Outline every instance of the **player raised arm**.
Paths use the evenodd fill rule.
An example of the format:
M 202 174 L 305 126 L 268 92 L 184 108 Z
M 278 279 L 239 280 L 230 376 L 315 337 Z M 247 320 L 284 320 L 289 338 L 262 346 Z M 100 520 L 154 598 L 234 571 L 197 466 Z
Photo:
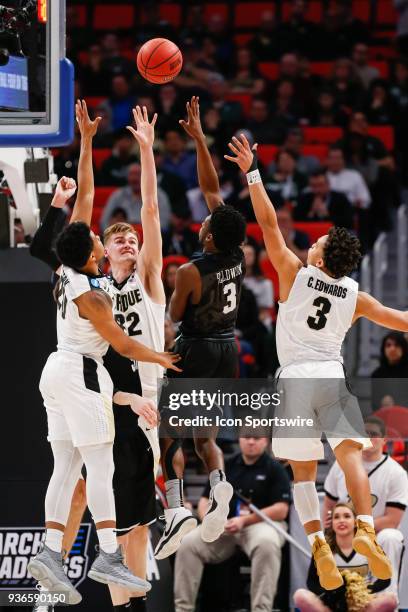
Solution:
M 387 307 L 370 295 L 364 292 L 359 292 L 354 316 L 353 323 L 360 317 L 364 317 L 379 325 L 387 328 L 404 332 L 408 332 L 408 312 Z
M 226 159 L 237 164 L 247 176 L 250 197 L 258 223 L 261 227 L 266 248 L 269 257 L 279 276 L 281 299 L 286 299 L 298 271 L 303 265 L 300 259 L 287 247 L 277 221 L 277 216 L 273 205 L 263 185 L 259 170 L 257 169 L 256 150 L 257 144 L 252 151 L 247 138 L 241 133 L 241 141 L 234 136 L 228 146 L 236 157 L 225 155 Z
M 183 120 L 178 121 L 187 133 L 195 142 L 197 157 L 197 169 L 200 188 L 205 198 L 208 207 L 211 212 L 218 206 L 223 203 L 220 191 L 220 187 L 217 173 L 214 167 L 208 147 L 206 142 L 206 138 L 202 129 L 200 117 L 199 98 L 194 95 L 186 105 L 187 113 L 187 121 Z
M 167 352 L 157 352 L 151 349 L 126 335 L 113 318 L 111 299 L 102 291 L 88 291 L 74 300 L 82 317 L 89 320 L 97 331 L 113 348 L 116 351 L 123 356 L 133 360 L 151 363 L 156 363 L 160 365 L 164 368 L 172 369 L 179 372 L 182 371 L 174 364 L 181 359 L 179 355 L 175 355 Z
M 143 233 L 143 243 L 138 260 L 138 273 L 149 295 L 154 302 L 165 305 L 165 295 L 161 278 L 162 268 L 162 241 L 159 210 L 156 171 L 153 150 L 154 136 L 154 129 L 157 119 L 157 114 L 154 115 L 150 123 L 146 107 L 141 108 L 137 106 L 133 111 L 136 129 L 130 126 L 126 127 L 133 135 L 139 144 L 140 148 L 141 174 L 141 192 L 142 200 L 141 217 Z
M 75 107 L 76 117 L 81 136 L 81 142 L 80 155 L 78 169 L 78 191 L 76 200 L 70 222 L 81 221 L 90 226 L 91 224 L 94 196 L 94 177 L 92 161 L 92 141 L 102 117 L 97 117 L 93 122 L 89 116 L 87 106 L 85 100 L 78 100 Z

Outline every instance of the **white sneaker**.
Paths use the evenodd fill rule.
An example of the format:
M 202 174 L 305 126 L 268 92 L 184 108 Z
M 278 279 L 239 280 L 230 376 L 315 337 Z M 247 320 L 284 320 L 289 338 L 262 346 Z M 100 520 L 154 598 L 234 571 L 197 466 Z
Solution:
M 190 510 L 183 507 L 170 509 L 164 509 L 165 526 L 165 530 L 156 547 L 154 555 L 157 560 L 163 559 L 171 555 L 177 551 L 184 536 L 191 531 L 197 526 L 197 521 L 193 516 Z
M 201 534 L 202 540 L 209 543 L 217 540 L 224 531 L 229 512 L 229 504 L 233 494 L 233 487 L 228 481 L 220 481 L 211 489 L 210 494 L 209 506 L 206 514 L 203 519 L 201 527 Z

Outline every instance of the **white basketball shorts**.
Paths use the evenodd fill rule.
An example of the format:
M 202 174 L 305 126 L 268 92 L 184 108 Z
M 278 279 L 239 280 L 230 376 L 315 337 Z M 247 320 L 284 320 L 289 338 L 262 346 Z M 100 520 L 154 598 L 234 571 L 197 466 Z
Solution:
M 48 426 L 48 441 L 65 440 L 70 440 L 76 447 L 113 442 L 115 433 L 112 405 L 113 383 L 107 371 L 101 363 L 82 355 L 65 351 L 57 351 L 50 355 L 43 370 L 40 382 L 40 389 L 47 412 Z

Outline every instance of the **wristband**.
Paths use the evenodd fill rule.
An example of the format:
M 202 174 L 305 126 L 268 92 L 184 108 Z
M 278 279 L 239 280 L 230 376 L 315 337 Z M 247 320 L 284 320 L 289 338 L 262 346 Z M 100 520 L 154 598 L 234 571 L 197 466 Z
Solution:
M 253 155 L 253 159 L 250 167 L 248 171 L 249 172 L 251 172 L 258 169 L 258 163 L 257 152 L 256 150 L 252 150 Z
M 258 169 L 255 170 L 251 171 L 246 174 L 248 185 L 250 185 L 263 182 Z

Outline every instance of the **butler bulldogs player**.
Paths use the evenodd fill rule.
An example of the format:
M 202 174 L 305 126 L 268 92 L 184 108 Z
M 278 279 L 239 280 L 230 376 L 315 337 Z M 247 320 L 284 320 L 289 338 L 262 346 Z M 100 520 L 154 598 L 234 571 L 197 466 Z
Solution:
M 238 364 L 238 353 L 234 336 L 234 332 L 244 273 L 244 257 L 240 246 L 245 238 L 246 224 L 242 215 L 232 207 L 223 205 L 218 178 L 201 128 L 198 98 L 194 97 L 187 104 L 188 120 L 179 122 L 195 142 L 197 153 L 197 162 L 200 187 L 211 213 L 202 224 L 199 235 L 204 252 L 177 270 L 175 290 L 170 303 L 170 314 L 174 322 L 181 322 L 180 327 L 181 334 L 176 343 L 175 350 L 182 358 L 183 376 L 187 378 L 231 378 L 237 376 Z M 155 550 L 155 558 L 160 559 L 165 558 L 176 551 L 183 537 L 197 525 L 197 521 L 183 503 L 183 487 L 184 459 L 179 437 L 174 439 L 168 431 L 168 437 L 161 437 L 163 471 L 165 476 L 168 507 L 165 511 L 166 528 Z M 222 452 L 211 435 L 199 433 L 194 440 L 196 451 L 208 470 L 211 487 L 209 508 L 202 525 L 202 538 L 209 542 L 216 540 L 223 532 L 229 510 L 229 503 L 233 492 L 232 487 L 225 478 Z
M 245 137 L 241 134 L 241 141 L 234 137 L 229 146 L 235 156 L 224 156 L 238 165 L 247 175 L 251 199 L 258 222 L 261 226 L 269 258 L 278 272 L 280 287 L 280 305 L 277 323 L 277 347 L 281 370 L 280 377 L 292 379 L 344 379 L 341 349 L 346 332 L 358 318 L 363 317 L 385 327 L 403 331 L 408 331 L 408 313 L 386 307 L 369 295 L 358 290 L 358 284 L 348 276 L 356 269 L 360 259 L 359 241 L 343 228 L 332 228 L 328 234 L 319 238 L 309 251 L 306 268 L 286 246 L 278 225 L 275 210 L 265 191 L 256 163 L 256 158 Z M 315 485 L 317 461 L 324 456 L 320 438 L 298 439 L 273 439 L 273 450 L 277 456 L 289 459 L 294 475 L 294 504 L 310 541 L 322 586 L 331 590 L 342 584 L 342 578 L 337 569 L 331 552 L 325 541 L 321 525 L 319 503 Z M 342 436 L 327 439 L 345 476 L 347 488 L 357 514 L 357 531 L 353 543 L 355 550 L 367 556 L 372 573 L 378 578 L 389 579 L 392 573 L 391 564 L 376 540 L 373 522 L 369 481 L 362 462 L 362 449 L 372 444 L 365 438 Z M 307 418 L 319 410 L 319 390 L 315 389 L 314 398 L 297 397 L 283 402 L 285 410 L 298 410 L 297 404 L 301 401 Z

